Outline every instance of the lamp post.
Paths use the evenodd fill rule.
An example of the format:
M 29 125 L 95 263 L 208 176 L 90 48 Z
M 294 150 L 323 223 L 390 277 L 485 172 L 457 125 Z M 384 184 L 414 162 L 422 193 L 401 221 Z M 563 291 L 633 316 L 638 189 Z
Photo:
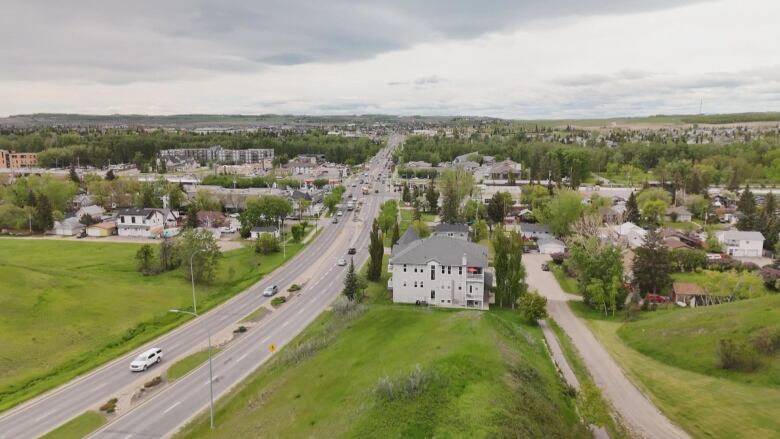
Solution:
M 205 324 L 207 333 L 208 345 L 209 380 L 210 400 L 210 427 L 213 431 L 214 427 L 214 415 L 213 392 L 213 382 L 212 359 L 212 351 L 210 334 L 210 330 L 207 323 Z M 199 317 L 197 313 L 181 310 L 175 309 L 171 309 L 170 312 L 173 313 L 181 313 L 190 315 L 195 317 Z
M 194 255 L 200 252 L 205 252 L 201 249 L 197 249 L 191 254 L 190 258 L 191 278 L 192 291 L 193 309 L 194 314 L 197 316 L 197 309 L 195 291 L 194 271 L 193 266 L 193 259 Z

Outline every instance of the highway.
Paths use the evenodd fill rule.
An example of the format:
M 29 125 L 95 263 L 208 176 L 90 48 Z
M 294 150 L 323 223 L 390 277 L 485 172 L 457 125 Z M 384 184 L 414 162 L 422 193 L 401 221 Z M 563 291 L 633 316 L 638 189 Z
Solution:
M 139 376 L 130 372 L 127 367 L 136 354 L 152 346 L 163 348 L 165 361 L 171 362 L 204 343 L 208 329 L 214 334 L 231 327 L 271 299 L 261 295 L 267 285 L 278 285 L 281 291 L 303 276 L 310 279 L 298 296 L 274 312 L 213 358 L 215 398 L 225 393 L 270 357 L 268 346 L 273 343 L 280 347 L 291 340 L 325 309 L 340 292 L 346 267 L 336 267 L 337 258 L 346 257 L 348 247 L 356 247 L 355 264 L 359 265 L 366 260 L 370 225 L 386 195 L 382 184 L 373 183 L 382 192 L 363 196 L 364 204 L 359 214 L 361 221 L 353 221 L 349 213 L 337 224 L 327 223 L 320 235 L 293 259 L 248 289 L 216 308 L 169 333 L 65 385 L 0 415 L 0 439 L 34 438 L 101 404 L 138 380 Z M 204 365 L 127 411 L 121 413 L 97 433 L 93 437 L 166 437 L 208 405 L 208 368 Z M 373 160 L 369 171 L 371 182 L 384 170 L 389 152 L 404 138 L 392 135 L 389 144 Z M 153 368 L 146 373 L 150 379 L 159 373 Z M 357 194 L 361 187 L 348 188 L 348 193 Z

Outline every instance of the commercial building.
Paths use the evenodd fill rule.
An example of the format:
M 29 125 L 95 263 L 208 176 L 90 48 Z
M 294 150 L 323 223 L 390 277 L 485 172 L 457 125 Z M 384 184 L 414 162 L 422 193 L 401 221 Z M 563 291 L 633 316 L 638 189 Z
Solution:
M 274 149 L 225 149 L 220 146 L 214 146 L 207 148 L 192 148 L 172 149 L 160 150 L 160 157 L 163 159 L 169 159 L 182 160 L 191 159 L 202 163 L 215 162 L 229 164 L 238 164 L 261 163 L 266 159 L 273 160 Z
M 0 150 L 0 168 L 23 168 L 36 167 L 38 164 L 37 153 L 8 151 L 6 150 Z

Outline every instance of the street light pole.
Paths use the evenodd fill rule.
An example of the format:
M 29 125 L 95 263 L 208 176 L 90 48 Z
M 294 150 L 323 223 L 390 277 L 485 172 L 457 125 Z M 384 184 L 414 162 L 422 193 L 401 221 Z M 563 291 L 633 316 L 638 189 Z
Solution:
M 197 317 L 197 309 L 195 291 L 194 271 L 193 266 L 193 258 L 195 254 L 199 252 L 205 251 L 201 249 L 197 249 L 192 253 L 190 257 L 191 279 L 192 290 L 193 310 L 194 313 Z
M 205 324 L 207 333 L 208 347 L 209 380 L 210 400 L 210 427 L 213 431 L 214 427 L 214 409 L 213 386 L 212 352 L 211 338 L 210 333 L 210 329 L 208 325 L 209 324 Z M 181 313 L 191 315 L 197 318 L 199 314 L 195 313 L 176 309 L 171 309 L 170 312 L 173 313 Z

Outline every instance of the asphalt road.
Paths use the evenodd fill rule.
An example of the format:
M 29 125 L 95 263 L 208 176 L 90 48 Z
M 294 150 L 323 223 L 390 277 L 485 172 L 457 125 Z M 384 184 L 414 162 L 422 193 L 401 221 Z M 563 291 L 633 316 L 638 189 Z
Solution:
M 214 385 L 215 399 L 269 358 L 268 345 L 273 343 L 280 347 L 293 338 L 330 304 L 340 291 L 346 267 L 336 267 L 338 257 L 346 257 L 348 247 L 356 247 L 355 264 L 359 265 L 366 259 L 370 224 L 386 195 L 381 184 L 373 183 L 382 193 L 364 196 L 364 205 L 359 215 L 364 221 L 352 221 L 350 212 L 337 224 L 328 223 L 320 235 L 293 259 L 245 291 L 216 308 L 169 333 L 65 385 L 0 415 L 0 439 L 34 438 L 40 436 L 112 397 L 138 380 L 138 375 L 128 371 L 130 361 L 141 351 L 153 346 L 162 348 L 166 362 L 181 356 L 204 342 L 208 328 L 213 334 L 230 327 L 271 299 L 261 295 L 266 286 L 276 284 L 282 291 L 312 267 L 322 267 L 312 277 L 299 296 L 280 308 L 214 358 Z M 163 437 L 171 434 L 185 422 L 204 408 L 208 401 L 207 377 L 208 369 L 204 366 L 161 391 L 105 426 L 94 437 Z M 376 157 L 370 171 L 372 177 L 383 171 L 389 149 L 385 148 Z M 395 135 L 391 139 L 390 148 L 402 139 Z M 153 368 L 148 371 L 149 378 L 156 376 Z M 359 187 L 347 190 L 357 194 Z
M 535 254 L 525 254 L 523 259 L 527 274 L 527 282 L 531 290 L 535 289 L 548 299 L 547 309 L 549 314 L 568 335 L 577 349 L 595 382 L 605 396 L 632 430 L 641 437 L 664 439 L 681 438 L 689 438 L 688 434 L 675 425 L 655 407 L 653 403 L 625 376 L 623 371 L 587 327 L 571 310 L 566 302 L 567 298 L 551 272 L 541 271 L 541 263 L 549 260 L 549 255 Z

